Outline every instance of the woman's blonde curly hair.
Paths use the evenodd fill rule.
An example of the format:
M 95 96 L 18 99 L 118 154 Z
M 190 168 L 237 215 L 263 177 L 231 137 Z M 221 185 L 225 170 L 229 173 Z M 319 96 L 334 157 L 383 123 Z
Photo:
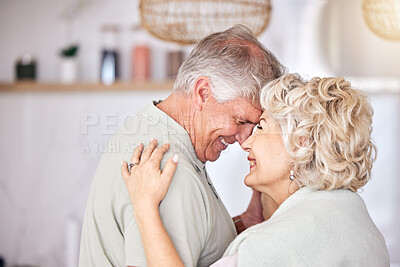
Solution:
M 305 81 L 297 74 L 286 74 L 266 85 L 261 94 L 261 105 L 276 121 L 281 127 L 283 141 L 287 150 L 293 161 L 296 180 L 300 186 L 307 186 L 317 189 L 328 190 L 340 188 L 356 191 L 367 183 L 371 176 L 371 169 L 376 156 L 376 148 L 371 139 L 373 110 L 365 94 L 357 90 L 351 88 L 351 84 L 343 78 L 314 78 L 309 81 Z

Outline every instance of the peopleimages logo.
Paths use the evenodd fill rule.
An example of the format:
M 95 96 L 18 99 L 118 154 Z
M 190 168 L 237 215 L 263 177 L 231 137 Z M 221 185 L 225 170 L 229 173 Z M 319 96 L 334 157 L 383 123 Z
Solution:
M 131 135 L 136 134 L 140 130 L 141 134 L 147 134 L 150 132 L 151 128 L 161 123 L 165 125 L 169 128 L 167 125 L 173 121 L 170 117 L 167 121 L 164 116 L 161 120 L 161 118 L 157 116 L 143 117 L 139 120 L 136 114 L 130 113 L 117 114 L 117 112 L 110 112 L 96 113 L 92 113 L 83 113 L 81 119 L 81 134 L 84 135 L 92 134 L 109 135 L 115 135 L 118 131 L 123 134 Z M 174 134 L 174 130 L 171 129 L 167 130 L 163 131 L 163 134 Z
M 166 125 L 165 129 L 158 133 L 164 135 L 178 135 L 168 124 L 174 121 L 171 119 L 161 121 L 160 117 L 141 117 L 139 120 L 136 114 L 130 113 L 118 114 L 115 112 L 93 113 L 83 113 L 81 119 L 81 134 L 83 137 L 84 142 L 80 146 L 80 151 L 83 153 L 115 153 L 126 152 L 133 153 L 140 141 L 124 142 L 117 142 L 112 140 L 112 136 L 116 134 L 128 135 L 132 136 L 139 134 L 142 136 L 150 135 L 150 132 L 154 132 L 151 128 L 156 126 L 160 123 Z M 171 149 L 178 153 L 183 150 L 190 151 L 194 149 L 190 141 L 188 144 L 176 143 L 171 144 Z M 147 141 L 140 140 L 146 147 L 153 136 L 148 136 Z M 163 138 L 162 139 L 167 140 L 171 140 L 171 137 Z M 163 140 L 158 140 L 159 144 L 163 144 Z
M 125 134 L 134 134 L 138 132 L 139 127 L 132 127 L 128 130 L 126 125 L 127 121 L 132 120 L 136 117 L 136 114 L 130 113 L 119 114 L 116 112 L 105 112 L 99 113 L 91 112 L 89 113 L 83 113 L 81 117 L 81 134 L 84 138 L 85 141 L 81 144 L 80 151 L 83 153 L 117 153 L 126 151 L 127 152 L 133 152 L 138 143 L 130 142 L 122 144 L 118 142 L 110 141 L 111 137 L 119 131 L 123 132 Z
M 86 113 L 82 114 L 81 125 L 81 134 L 85 135 L 89 134 L 89 131 L 99 133 L 102 135 L 115 135 L 119 129 L 123 131 L 127 132 L 127 134 L 134 134 L 135 129 L 130 129 L 130 133 L 126 127 L 126 121 L 131 118 L 135 118 L 136 114 L 131 113 L 119 114 L 118 116 L 117 112 L 106 112 L 104 113 Z

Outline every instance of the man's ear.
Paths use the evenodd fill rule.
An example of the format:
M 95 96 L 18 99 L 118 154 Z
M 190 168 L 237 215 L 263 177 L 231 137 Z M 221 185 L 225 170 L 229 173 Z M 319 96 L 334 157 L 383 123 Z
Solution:
M 202 110 L 204 106 L 212 95 L 209 78 L 205 76 L 200 76 L 196 81 L 194 85 L 193 94 L 193 95 L 195 99 L 195 104 L 198 110 Z

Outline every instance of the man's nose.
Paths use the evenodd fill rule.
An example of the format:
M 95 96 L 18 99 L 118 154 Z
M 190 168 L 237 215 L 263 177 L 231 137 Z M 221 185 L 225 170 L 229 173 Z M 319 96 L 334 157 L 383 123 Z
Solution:
M 242 145 L 243 142 L 251 135 L 253 127 L 250 125 L 246 125 L 246 126 L 242 128 L 240 132 L 235 135 L 235 137 L 239 144 Z
M 247 152 L 250 150 L 254 137 L 253 135 L 249 135 L 251 136 L 247 136 L 249 137 L 247 138 L 240 144 L 242 149 Z

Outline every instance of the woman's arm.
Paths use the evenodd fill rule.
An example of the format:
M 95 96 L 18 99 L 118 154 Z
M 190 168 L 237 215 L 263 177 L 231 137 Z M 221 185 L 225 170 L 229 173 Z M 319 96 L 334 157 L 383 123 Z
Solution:
M 129 164 L 122 162 L 121 170 L 123 178 L 128 189 L 129 195 L 134 209 L 134 213 L 141 236 L 148 267 L 169 266 L 184 266 L 171 240 L 162 223 L 159 213 L 159 204 L 166 194 L 177 166 L 178 159 L 177 155 L 169 159 L 163 171 L 160 170 L 160 165 L 163 155 L 169 148 L 169 144 L 165 144 L 157 148 L 157 142 L 154 138 L 150 143 L 148 147 L 143 151 L 143 145 L 139 144 L 132 156 L 131 161 L 134 165 L 129 172 Z

